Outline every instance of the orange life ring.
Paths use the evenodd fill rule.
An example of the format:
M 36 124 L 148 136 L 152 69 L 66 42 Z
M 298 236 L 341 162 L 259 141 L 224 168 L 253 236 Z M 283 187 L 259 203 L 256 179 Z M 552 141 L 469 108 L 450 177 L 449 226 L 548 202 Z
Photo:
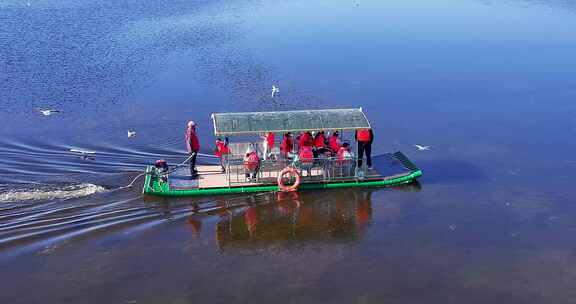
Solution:
M 296 191 L 301 181 L 301 178 L 298 172 L 295 168 L 288 166 L 281 171 L 278 177 L 277 181 L 279 189 L 284 192 L 289 192 Z M 283 183 L 283 179 L 286 174 L 290 174 L 294 176 L 296 180 L 295 180 L 294 184 L 288 186 Z

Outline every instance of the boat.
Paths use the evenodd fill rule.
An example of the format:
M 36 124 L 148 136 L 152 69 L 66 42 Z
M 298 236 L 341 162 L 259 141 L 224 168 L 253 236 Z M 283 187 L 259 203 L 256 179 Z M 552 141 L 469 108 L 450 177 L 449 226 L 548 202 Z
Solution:
M 342 141 L 352 143 L 352 151 L 356 151 L 354 135 L 357 130 L 371 129 L 370 122 L 361 108 L 335 109 L 262 112 L 216 113 L 211 114 L 215 136 L 237 139 L 228 144 L 230 152 L 224 159 L 225 173 L 219 164 L 207 165 L 197 165 L 198 175 L 191 177 L 188 166 L 176 166 L 162 169 L 152 165 L 146 167 L 143 195 L 174 197 L 284 191 L 295 191 L 357 187 L 381 187 L 401 185 L 414 182 L 422 175 L 422 171 L 402 152 L 387 153 L 376 157 L 372 168 L 368 168 L 365 162 L 359 167 L 357 155 L 348 155 L 345 162 L 330 155 L 316 155 L 312 162 L 306 163 L 298 157 L 297 153 L 281 153 L 277 143 L 269 152 L 258 137 L 272 132 L 278 138 L 280 134 L 324 131 L 338 131 Z M 247 174 L 244 158 L 246 149 L 254 149 L 260 156 L 258 171 Z M 294 152 L 298 149 L 295 139 Z

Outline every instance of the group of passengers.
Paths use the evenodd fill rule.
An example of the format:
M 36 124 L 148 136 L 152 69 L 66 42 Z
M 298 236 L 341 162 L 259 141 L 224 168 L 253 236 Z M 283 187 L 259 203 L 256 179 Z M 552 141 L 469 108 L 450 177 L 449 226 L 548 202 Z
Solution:
M 327 137 L 325 131 L 319 131 L 313 132 L 307 131 L 301 133 L 295 137 L 289 132 L 285 133 L 282 138 L 279 149 L 281 158 L 286 159 L 293 159 L 297 157 L 300 163 L 310 168 L 316 158 L 335 158 L 338 165 L 346 163 L 353 159 L 353 154 L 350 148 L 350 144 L 346 141 L 342 142 L 338 131 L 334 131 Z M 371 129 L 360 129 L 355 132 L 355 139 L 358 144 L 358 167 L 362 167 L 362 159 L 365 154 L 368 168 L 372 170 L 371 150 L 371 146 L 374 136 Z M 190 167 L 191 175 L 195 176 L 197 173 L 195 165 L 196 161 L 196 156 L 199 150 L 199 143 L 196 133 L 195 123 L 190 120 L 186 133 L 186 142 L 188 150 L 190 154 Z M 246 151 L 243 157 L 244 166 L 246 170 L 246 177 L 249 179 L 255 179 L 260 167 L 260 156 L 252 143 Z M 227 156 L 231 153 L 228 143 L 228 139 L 217 138 L 215 145 L 215 154 L 220 160 L 222 172 L 225 172 L 225 164 Z M 263 141 L 262 158 L 266 160 L 270 158 L 275 147 L 275 133 L 269 132 L 262 136 Z
M 339 136 L 339 131 L 334 131 L 327 139 L 324 131 L 312 132 L 308 131 L 300 134 L 294 139 L 291 133 L 286 133 L 284 134 L 280 148 L 281 155 L 286 158 L 293 158 L 296 154 L 301 161 L 309 161 L 315 158 L 324 157 L 335 157 L 345 155 L 349 155 L 351 158 L 351 153 L 349 145 L 347 142 L 342 143 Z M 294 144 L 295 140 L 298 144 L 296 150 Z
M 325 131 L 317 131 L 315 132 L 308 131 L 300 133 L 296 138 L 289 132 L 285 133 L 280 144 L 280 157 L 283 159 L 292 159 L 297 158 L 302 167 L 311 175 L 311 168 L 317 158 L 332 158 L 336 159 L 336 164 L 340 165 L 349 164 L 353 157 L 353 153 L 350 148 L 350 144 L 346 141 L 342 142 L 338 131 L 334 131 L 327 137 Z M 372 169 L 371 152 L 371 144 L 373 140 L 373 134 L 371 129 L 363 129 L 356 131 L 355 138 L 358 142 L 358 166 L 362 167 L 362 157 L 366 155 L 368 168 Z M 260 158 L 253 146 L 250 146 L 244 156 L 244 164 L 247 171 L 247 178 L 254 179 L 259 169 Z M 270 157 L 275 145 L 275 133 L 269 132 L 262 137 L 263 141 L 263 149 L 262 158 L 265 160 Z
M 298 144 L 297 155 L 301 161 L 311 161 L 319 157 L 334 158 L 341 162 L 352 158 L 352 153 L 348 142 L 341 142 L 339 131 L 333 131 L 327 138 L 324 131 L 312 132 L 307 131 L 302 133 L 296 137 Z M 374 137 L 371 129 L 361 129 L 356 131 L 355 138 L 358 143 L 358 166 L 362 166 L 362 156 L 366 155 L 368 166 L 371 170 L 372 165 L 371 156 L 371 145 Z M 280 148 L 282 156 L 289 158 L 293 157 L 294 153 L 294 140 L 291 133 L 285 133 Z

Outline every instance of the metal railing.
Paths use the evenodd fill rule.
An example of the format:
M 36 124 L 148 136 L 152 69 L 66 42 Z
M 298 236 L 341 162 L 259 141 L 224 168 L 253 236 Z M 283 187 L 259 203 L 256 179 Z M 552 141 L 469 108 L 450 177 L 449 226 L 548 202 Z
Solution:
M 365 164 L 360 169 L 357 165 L 357 158 L 353 157 L 343 160 L 339 160 L 334 157 L 321 157 L 310 160 L 288 159 L 280 157 L 274 159 L 260 160 L 258 167 L 254 170 L 248 170 L 244 164 L 244 159 L 238 156 L 234 157 L 230 156 L 226 161 L 226 165 L 227 179 L 230 185 L 236 184 L 257 183 L 274 183 L 281 171 L 288 166 L 292 166 L 299 171 L 303 183 L 308 182 L 320 182 L 355 179 L 363 179 L 366 171 Z

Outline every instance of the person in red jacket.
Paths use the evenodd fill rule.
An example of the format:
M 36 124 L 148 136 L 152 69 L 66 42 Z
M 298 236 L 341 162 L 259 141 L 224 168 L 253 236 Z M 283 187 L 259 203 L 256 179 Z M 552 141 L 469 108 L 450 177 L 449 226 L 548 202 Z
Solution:
M 190 170 L 191 176 L 196 176 L 198 173 L 196 167 L 196 159 L 200 146 L 198 138 L 196 134 L 196 125 L 194 121 L 189 121 L 187 125 L 187 129 L 185 135 L 185 142 L 187 150 L 190 155 Z
M 328 150 L 326 147 L 326 141 L 325 132 L 323 131 L 318 131 L 315 135 L 313 140 L 314 146 L 314 154 L 316 158 L 320 155 L 325 155 Z
M 336 155 L 337 162 L 336 162 L 338 166 L 340 166 L 341 171 L 340 171 L 343 176 L 348 176 L 353 174 L 352 170 L 353 168 L 352 163 L 353 165 L 353 157 L 352 153 L 350 149 L 349 143 L 345 142 L 339 147 L 337 154 Z
M 257 176 L 259 170 L 260 164 L 260 159 L 257 152 L 256 151 L 252 144 L 251 144 L 247 150 L 244 157 L 244 164 L 246 179 L 249 180 L 255 180 Z
M 338 131 L 334 131 L 329 138 L 329 147 L 332 151 L 334 156 L 339 150 L 341 145 Z
M 292 153 L 293 149 L 293 143 L 292 134 L 289 132 L 284 134 L 282 142 L 280 148 L 283 157 L 287 158 L 289 155 L 289 153 Z
M 219 157 L 221 168 L 222 173 L 226 172 L 225 171 L 225 163 L 227 158 L 230 153 L 230 149 L 228 146 L 228 139 L 227 136 L 223 142 L 221 138 L 217 138 L 216 143 L 215 156 Z
M 306 146 L 312 147 L 314 143 L 313 140 L 312 134 L 308 131 L 301 134 L 299 140 L 299 149 L 301 149 Z
M 306 170 L 308 176 L 311 176 L 311 170 L 314 163 L 314 154 L 312 148 L 312 146 L 302 146 L 299 152 L 299 157 L 301 168 Z
M 343 165 L 352 160 L 352 154 L 350 150 L 349 145 L 348 143 L 344 143 L 339 149 L 337 153 L 337 162 L 339 165 Z
M 372 169 L 371 151 L 371 147 L 374 137 L 372 129 L 360 129 L 356 131 L 355 137 L 358 143 L 358 167 L 360 168 L 362 165 L 363 154 L 367 155 L 366 156 L 368 169 Z
M 270 155 L 274 147 L 275 137 L 274 133 L 270 132 L 267 132 L 263 138 L 264 139 L 263 146 L 263 159 L 266 160 Z
M 314 140 L 314 147 L 319 150 L 325 148 L 326 144 L 325 142 L 326 140 L 325 136 L 324 131 L 320 131 L 315 135 Z

